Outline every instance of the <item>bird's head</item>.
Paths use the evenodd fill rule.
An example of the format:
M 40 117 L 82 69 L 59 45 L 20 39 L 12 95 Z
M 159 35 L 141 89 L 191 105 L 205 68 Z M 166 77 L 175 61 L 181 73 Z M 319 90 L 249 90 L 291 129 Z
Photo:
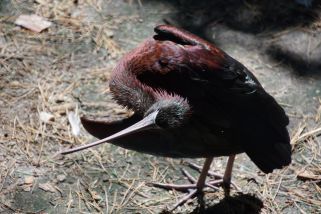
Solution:
M 186 100 L 178 96 L 173 96 L 171 97 L 166 99 L 166 98 L 160 100 L 153 104 L 145 114 L 145 116 L 147 116 L 155 112 L 158 112 L 155 116 L 155 125 L 161 128 L 167 129 L 176 128 L 177 128 L 181 126 L 187 121 L 190 116 L 191 112 L 190 106 Z

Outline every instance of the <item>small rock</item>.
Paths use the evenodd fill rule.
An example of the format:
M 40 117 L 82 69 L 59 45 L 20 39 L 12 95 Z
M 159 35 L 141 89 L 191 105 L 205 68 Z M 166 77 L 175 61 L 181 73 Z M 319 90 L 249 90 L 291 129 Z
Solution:
M 32 185 L 34 181 L 34 177 L 32 176 L 26 176 L 24 179 L 24 184 L 31 185 Z
M 102 181 L 104 182 L 108 182 L 109 180 L 109 176 L 105 174 L 102 176 Z
M 96 191 L 92 191 L 90 192 L 93 199 L 97 201 L 103 200 L 102 199 L 102 198 Z
M 114 36 L 114 32 L 110 30 L 105 30 L 105 33 L 107 37 L 112 38 Z
M 61 174 L 57 176 L 57 179 L 59 182 L 63 182 L 66 178 L 67 177 L 63 174 Z
M 39 117 L 42 122 L 47 123 L 51 121 L 54 121 L 54 116 L 51 114 L 47 112 L 40 112 Z

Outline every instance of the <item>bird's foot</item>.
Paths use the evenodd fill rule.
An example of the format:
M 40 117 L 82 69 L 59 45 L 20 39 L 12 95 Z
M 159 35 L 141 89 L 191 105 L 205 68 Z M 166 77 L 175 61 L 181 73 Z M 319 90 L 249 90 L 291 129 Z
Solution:
M 186 176 L 191 183 L 189 184 L 174 184 L 152 183 L 148 183 L 151 185 L 158 188 L 161 188 L 169 190 L 174 190 L 184 192 L 188 192 L 168 211 L 172 211 L 174 210 L 185 203 L 190 199 L 191 199 L 195 198 L 198 194 L 199 193 L 203 193 L 203 187 L 200 188 L 197 183 L 197 180 L 186 171 L 187 170 L 182 169 L 182 173 Z M 209 171 L 208 175 L 215 178 L 213 179 L 215 180 L 210 180 L 204 183 L 204 187 L 207 187 L 215 190 L 219 190 L 219 186 L 223 186 L 225 193 L 229 194 L 230 184 L 231 184 L 230 180 L 227 181 L 223 179 L 223 176 Z M 198 169 L 202 168 L 192 163 L 192 167 L 190 163 L 191 168 L 196 169 Z M 234 184 L 232 185 L 238 190 L 239 188 Z
M 149 183 L 149 184 L 155 187 L 161 188 L 169 190 L 175 190 L 183 192 L 191 192 L 190 190 L 194 189 L 198 189 L 197 182 L 197 180 L 186 171 L 187 170 L 182 169 L 182 173 L 186 176 L 191 183 L 189 184 L 173 184 L 155 183 L 157 182 Z M 206 182 L 205 183 L 205 187 L 208 187 L 215 190 L 219 190 L 218 185 L 223 183 L 223 180 L 221 179 L 217 180 L 213 180 Z
M 231 178 L 224 178 L 224 175 L 219 174 L 209 170 L 207 173 L 208 175 L 213 177 L 219 180 L 214 180 L 217 181 L 221 181 L 217 184 L 221 184 L 224 190 L 229 192 L 231 184 L 238 192 L 242 190 L 233 182 L 231 182 Z M 188 162 L 189 167 L 196 170 L 200 172 L 201 171 L 202 167 L 194 163 L 190 162 Z

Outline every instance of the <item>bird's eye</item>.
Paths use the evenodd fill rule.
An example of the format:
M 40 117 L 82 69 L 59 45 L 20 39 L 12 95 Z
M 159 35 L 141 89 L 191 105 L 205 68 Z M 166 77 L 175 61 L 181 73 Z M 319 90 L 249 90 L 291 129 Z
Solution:
M 159 59 L 159 63 L 161 66 L 165 66 L 169 63 L 167 59 L 165 58 L 161 58 Z

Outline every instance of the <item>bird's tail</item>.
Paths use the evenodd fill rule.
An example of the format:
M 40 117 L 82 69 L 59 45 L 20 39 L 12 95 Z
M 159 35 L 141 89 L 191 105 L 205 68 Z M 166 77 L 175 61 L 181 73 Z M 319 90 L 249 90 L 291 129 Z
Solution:
M 254 163 L 265 173 L 269 173 L 271 172 L 275 169 L 280 169 L 290 164 L 291 162 L 291 145 L 288 143 L 275 143 L 268 146 L 270 147 L 251 149 L 245 152 L 247 153 L 247 154 Z
M 141 117 L 135 114 L 131 116 L 131 117 L 115 121 L 102 121 L 92 120 L 85 117 L 81 117 L 81 122 L 83 126 L 86 130 L 88 132 L 92 135 L 99 139 L 103 139 L 124 129 L 127 128 L 137 122 L 141 119 Z

